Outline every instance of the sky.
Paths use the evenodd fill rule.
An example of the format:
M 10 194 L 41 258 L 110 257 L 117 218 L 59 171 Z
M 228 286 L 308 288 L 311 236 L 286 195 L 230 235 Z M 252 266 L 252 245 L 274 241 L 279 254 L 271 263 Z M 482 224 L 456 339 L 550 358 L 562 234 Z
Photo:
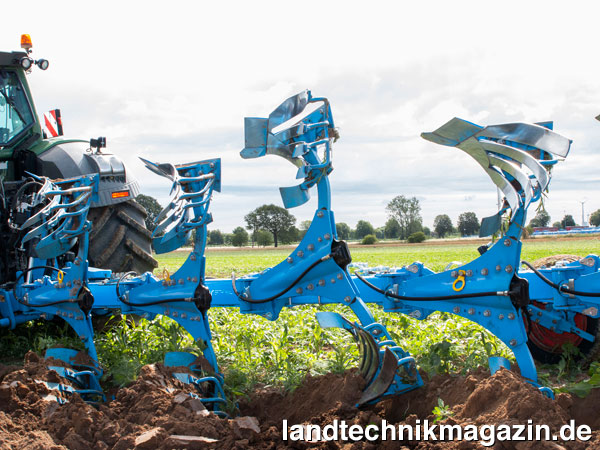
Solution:
M 448 214 L 455 225 L 459 213 L 473 210 L 479 218 L 496 213 L 496 188 L 474 160 L 458 149 L 439 146 L 419 138 L 421 132 L 434 130 L 455 116 L 483 125 L 520 121 L 531 122 L 554 120 L 555 131 L 573 140 L 570 156 L 556 166 L 544 205 L 555 222 L 570 213 L 580 224 L 583 200 L 586 216 L 600 208 L 600 123 L 593 118 L 600 113 L 600 63 L 597 28 L 600 6 L 597 2 L 509 1 L 400 2 L 306 1 L 196 2 L 110 1 L 13 2 L 2 7 L 6 20 L 0 31 L 3 51 L 18 50 L 21 33 L 31 34 L 34 57 L 48 59 L 51 65 L 45 73 L 35 67 L 29 78 L 39 114 L 60 107 L 66 136 L 84 138 L 107 136 L 107 150 L 121 157 L 140 182 L 143 192 L 167 204 L 170 182 L 146 170 L 136 156 L 159 162 L 181 163 L 213 158 L 222 158 L 222 192 L 214 195 L 211 206 L 215 227 L 227 232 L 244 223 L 243 216 L 265 202 L 282 206 L 278 187 L 296 185 L 294 165 L 276 155 L 245 161 L 238 155 L 244 144 L 243 117 L 265 117 L 286 98 L 305 89 L 330 100 L 335 122 L 341 137 L 333 149 L 332 206 L 337 220 L 353 227 L 363 218 L 377 227 L 386 223 L 386 204 L 398 194 L 420 199 L 424 225 L 431 227 L 437 214 Z M 299 222 L 312 218 L 316 205 L 316 191 L 311 202 L 291 210 Z

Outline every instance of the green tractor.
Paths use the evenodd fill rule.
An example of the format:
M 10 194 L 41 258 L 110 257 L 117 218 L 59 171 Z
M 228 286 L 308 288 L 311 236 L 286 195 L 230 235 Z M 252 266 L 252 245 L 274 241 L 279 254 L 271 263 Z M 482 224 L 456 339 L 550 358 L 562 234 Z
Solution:
M 117 156 L 105 152 L 106 138 L 86 140 L 63 138 L 60 111 L 54 110 L 44 115 L 44 124 L 38 117 L 26 76 L 35 67 L 45 71 L 48 67 L 48 61 L 43 59 L 34 60 L 31 56 L 31 41 L 28 35 L 22 35 L 21 42 L 22 51 L 0 53 L 0 209 L 14 220 L 18 215 L 19 205 L 36 190 L 36 182 L 30 174 L 56 179 L 67 178 L 93 173 L 99 173 L 99 189 L 97 201 L 92 204 L 88 217 L 93 223 L 90 239 L 89 259 L 92 266 L 109 269 L 117 273 L 131 271 L 142 273 L 153 269 L 158 265 L 151 252 L 151 234 L 145 226 L 146 210 L 134 200 L 139 192 L 138 182 L 133 179 L 122 161 Z M 8 246 L 18 233 L 17 226 L 12 229 L 0 230 L 0 260 L 0 278 L 5 278 L 16 259 Z

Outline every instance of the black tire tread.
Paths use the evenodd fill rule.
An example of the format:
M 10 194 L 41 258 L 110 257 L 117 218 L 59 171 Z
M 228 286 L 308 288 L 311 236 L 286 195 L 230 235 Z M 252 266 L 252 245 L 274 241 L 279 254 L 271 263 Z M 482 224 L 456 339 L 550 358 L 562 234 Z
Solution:
M 111 270 L 116 273 L 134 271 L 141 274 L 147 271 L 151 271 L 159 265 L 152 256 L 151 233 L 146 229 L 144 220 L 147 215 L 145 209 L 134 200 L 98 208 L 91 209 L 87 217 L 93 222 L 90 237 L 89 258 L 91 266 Z

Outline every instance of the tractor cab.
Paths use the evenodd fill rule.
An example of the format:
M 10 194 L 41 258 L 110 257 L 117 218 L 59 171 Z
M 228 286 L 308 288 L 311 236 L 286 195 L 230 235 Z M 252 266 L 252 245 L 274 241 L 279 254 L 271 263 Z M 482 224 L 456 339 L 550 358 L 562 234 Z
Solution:
M 104 137 L 88 140 L 62 138 L 62 121 L 59 110 L 52 110 L 40 118 L 37 114 L 27 77 L 33 70 L 46 70 L 50 64 L 47 59 L 33 59 L 31 37 L 25 34 L 21 36 L 21 51 L 9 52 L 0 52 L 0 210 L 13 204 L 11 193 L 19 192 L 20 187 L 32 181 L 34 176 L 55 179 L 68 179 L 90 174 L 99 174 L 97 194 L 91 203 L 89 218 L 98 218 L 90 246 L 90 259 L 96 267 L 106 268 L 118 272 L 133 270 L 140 273 L 156 268 L 156 261 L 152 258 L 150 233 L 145 226 L 146 211 L 135 200 L 140 191 L 138 183 L 118 156 L 102 150 L 107 146 Z M 11 215 L 11 211 L 0 211 L 0 220 Z M 7 237 L 0 229 L 0 242 Z M 98 223 L 104 224 L 102 230 Z M 0 246 L 0 253 L 5 249 Z

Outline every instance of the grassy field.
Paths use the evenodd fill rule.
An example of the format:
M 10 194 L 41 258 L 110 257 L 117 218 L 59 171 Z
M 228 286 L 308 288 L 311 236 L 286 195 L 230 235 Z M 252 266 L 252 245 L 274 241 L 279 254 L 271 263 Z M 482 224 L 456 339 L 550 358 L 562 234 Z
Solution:
M 447 241 L 442 244 L 434 245 L 407 244 L 391 246 L 351 246 L 353 262 L 366 262 L 372 265 L 402 266 L 417 261 L 423 262 L 426 266 L 436 271 L 443 270 L 448 262 L 461 261 L 465 263 L 474 259 L 478 256 L 477 248 L 480 244 L 463 241 Z M 232 270 L 241 275 L 263 270 L 280 262 L 292 251 L 292 246 L 282 249 L 267 248 L 263 249 L 208 249 L 206 254 L 207 262 L 206 275 L 212 277 L 231 277 Z M 554 254 L 572 254 L 582 256 L 589 254 L 600 254 L 600 237 L 595 236 L 587 238 L 531 239 L 523 241 L 522 259 L 530 261 Z M 156 273 L 161 273 L 163 268 L 173 271 L 177 269 L 187 256 L 187 251 L 178 251 L 159 256 L 159 269 Z
M 314 317 L 317 308 L 301 307 L 291 310 L 285 309 L 276 323 L 257 316 L 240 314 L 236 309 L 212 308 L 209 313 L 214 345 L 221 367 L 225 373 L 229 392 L 234 397 L 250 390 L 258 383 L 294 388 L 309 373 L 339 372 L 357 364 L 358 352 L 349 335 L 341 330 L 321 330 Z M 509 357 L 513 356 L 504 345 L 482 328 L 466 320 L 446 314 L 435 314 L 426 321 L 418 321 L 399 314 L 384 314 L 379 308 L 372 306 L 376 319 L 386 326 L 398 344 L 415 356 L 419 365 L 431 374 L 442 372 L 460 373 L 487 363 L 487 356 L 496 354 Z M 113 385 L 123 385 L 133 379 L 142 365 L 162 360 L 166 351 L 185 349 L 201 350 L 201 344 L 192 342 L 188 334 L 169 319 L 159 318 L 151 322 L 142 320 L 137 325 L 124 322 L 107 333 L 97 335 L 96 341 L 101 362 L 106 369 L 106 383 Z M 451 261 L 467 262 L 477 257 L 478 242 L 447 242 L 442 244 L 351 247 L 353 262 L 365 262 L 371 265 L 401 266 L 418 261 L 439 272 Z M 39 351 L 57 344 L 74 346 L 81 345 L 66 326 L 53 324 L 38 323 L 22 326 L 17 330 L 0 330 L 0 359 L 19 360 L 27 349 Z M 281 261 L 291 252 L 291 248 L 279 249 L 208 249 L 207 254 L 207 277 L 230 277 L 233 270 L 239 275 L 260 271 Z M 600 238 L 593 237 L 584 239 L 571 238 L 524 241 L 522 258 L 529 261 L 555 254 L 572 254 L 583 256 L 593 253 L 600 254 Z M 158 257 L 160 265 L 155 273 L 160 274 L 165 268 L 171 272 L 177 269 L 187 256 L 187 252 L 178 251 Z M 321 308 L 338 311 L 353 319 L 352 313 L 341 306 Z

